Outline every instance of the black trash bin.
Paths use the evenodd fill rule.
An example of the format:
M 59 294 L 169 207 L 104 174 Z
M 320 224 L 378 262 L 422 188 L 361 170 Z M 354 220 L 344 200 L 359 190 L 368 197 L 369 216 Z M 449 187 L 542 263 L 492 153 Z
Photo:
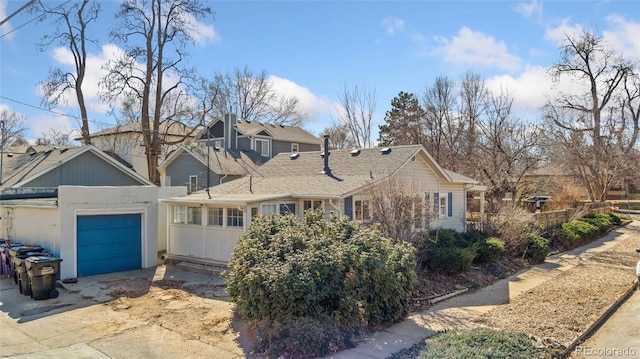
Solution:
M 31 297 L 35 300 L 43 300 L 58 297 L 59 293 L 56 287 L 56 279 L 59 272 L 59 268 L 62 258 L 43 256 L 32 256 L 25 259 L 25 264 L 30 290 Z
M 15 246 L 10 248 L 9 249 L 9 254 L 11 265 L 11 271 L 13 274 L 15 284 L 19 284 L 18 271 L 24 271 L 24 269 L 16 267 L 23 264 L 23 259 L 27 258 L 26 257 L 28 252 L 43 252 L 44 248 L 37 246 Z M 17 258 L 21 256 L 23 258 Z

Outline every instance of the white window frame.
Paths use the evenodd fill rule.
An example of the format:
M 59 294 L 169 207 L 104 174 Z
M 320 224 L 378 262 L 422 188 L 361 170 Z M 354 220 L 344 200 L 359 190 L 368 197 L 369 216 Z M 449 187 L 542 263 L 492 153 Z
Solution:
M 243 228 L 244 226 L 244 211 L 241 210 L 237 208 L 227 208 L 226 211 L 226 227 L 235 228 Z M 236 210 L 238 214 L 233 214 Z
M 190 175 L 189 178 L 189 191 L 190 193 L 196 191 L 198 186 L 198 176 L 196 175 Z M 195 179 L 195 190 L 193 187 L 193 179 Z
M 297 143 L 291 143 L 291 152 L 299 152 L 299 144 Z
M 171 223 L 174 224 L 184 224 L 186 221 L 186 207 L 182 205 L 172 205 L 171 218 Z
M 438 213 L 440 218 L 446 218 L 448 215 L 448 205 L 447 196 L 440 196 L 439 199 L 438 209 Z
M 202 207 L 200 206 L 187 206 L 186 211 L 186 224 L 193 225 L 202 225 Z M 196 212 L 197 215 L 194 215 L 194 212 Z
M 305 212 L 311 209 L 312 210 L 324 210 L 324 201 L 322 200 L 303 200 L 303 204 L 302 209 L 303 207 L 303 212 Z M 309 204 L 309 208 L 307 208 L 307 204 Z
M 265 138 L 256 138 L 254 139 L 255 143 L 254 149 L 261 155 L 265 157 L 270 157 L 271 151 L 270 140 Z M 266 143 L 266 155 L 264 152 L 264 147 L 262 147 L 259 152 L 258 149 L 258 145 L 259 141 L 261 143 Z
M 210 226 L 219 227 L 223 227 L 224 225 L 225 218 L 224 209 L 223 207 L 207 207 L 207 225 Z M 219 211 L 218 215 L 214 216 L 215 210 L 219 210 Z M 215 223 L 218 219 L 220 223 Z M 213 221 L 211 220 L 214 219 Z
M 262 203 L 260 207 L 260 214 L 264 216 L 275 214 L 279 214 L 279 207 L 277 203 Z
M 357 198 L 359 199 L 354 199 L 353 204 L 353 216 L 354 220 L 363 221 L 367 221 L 371 220 L 371 200 L 364 198 Z M 366 212 L 364 211 L 366 207 Z M 364 215 L 367 214 L 367 216 Z

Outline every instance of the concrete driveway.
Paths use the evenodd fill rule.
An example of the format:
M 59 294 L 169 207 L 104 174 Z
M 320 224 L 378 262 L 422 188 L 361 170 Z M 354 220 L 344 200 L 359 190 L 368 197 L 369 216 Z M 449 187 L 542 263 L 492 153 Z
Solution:
M 22 295 L 12 278 L 0 278 L 0 357 L 31 358 L 240 358 L 250 357 L 251 339 L 231 311 L 232 306 L 225 294 L 223 281 L 218 275 L 188 271 L 172 265 L 161 265 L 155 268 L 79 278 L 77 284 L 65 284 L 58 298 L 38 301 Z

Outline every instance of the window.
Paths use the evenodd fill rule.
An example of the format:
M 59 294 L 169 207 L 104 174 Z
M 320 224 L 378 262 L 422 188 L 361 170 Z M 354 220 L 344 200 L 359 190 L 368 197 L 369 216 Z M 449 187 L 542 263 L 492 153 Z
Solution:
M 264 139 L 255 139 L 255 150 L 263 156 L 266 157 L 270 157 L 269 140 L 265 139 Z
M 261 213 L 264 217 L 265 216 L 273 214 L 278 213 L 276 204 L 265 204 L 261 205 Z
M 292 143 L 291 146 L 291 152 L 299 152 L 299 144 L 297 143 Z
M 258 207 L 251 207 L 250 211 L 250 215 L 251 215 L 250 221 L 253 221 L 259 213 L 258 211 Z
M 287 213 L 296 214 L 296 204 L 294 203 L 287 203 L 285 204 L 280 204 L 279 209 L 279 213 L 282 215 L 289 214 Z
M 172 207 L 172 217 L 171 222 L 174 223 L 185 223 L 185 207 L 176 205 Z
M 227 209 L 227 226 L 232 227 L 243 227 L 243 211 L 240 210 L 236 208 L 231 208 Z
M 447 198 L 445 197 L 440 197 L 439 200 L 439 216 L 442 217 L 446 217 L 447 215 Z
M 356 200 L 355 203 L 355 220 L 368 220 L 371 218 L 370 213 L 370 201 L 366 200 Z
M 189 192 L 192 192 L 197 190 L 197 176 L 193 175 L 192 174 L 189 178 Z
M 321 200 L 312 200 L 314 201 L 309 200 L 305 200 L 303 203 L 303 209 L 306 213 L 306 211 L 311 209 L 316 210 L 322 210 L 323 201 Z
M 211 226 L 222 226 L 223 224 L 223 208 L 208 208 L 208 225 Z
M 198 224 L 198 225 L 202 224 L 202 207 L 187 207 L 187 224 Z

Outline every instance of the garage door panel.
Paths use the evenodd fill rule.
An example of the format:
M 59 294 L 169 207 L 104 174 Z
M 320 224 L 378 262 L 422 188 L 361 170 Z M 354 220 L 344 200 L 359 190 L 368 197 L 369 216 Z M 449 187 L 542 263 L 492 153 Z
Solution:
M 77 242 L 78 276 L 107 273 L 141 268 L 141 233 L 141 214 L 124 214 L 116 215 L 77 216 Z

